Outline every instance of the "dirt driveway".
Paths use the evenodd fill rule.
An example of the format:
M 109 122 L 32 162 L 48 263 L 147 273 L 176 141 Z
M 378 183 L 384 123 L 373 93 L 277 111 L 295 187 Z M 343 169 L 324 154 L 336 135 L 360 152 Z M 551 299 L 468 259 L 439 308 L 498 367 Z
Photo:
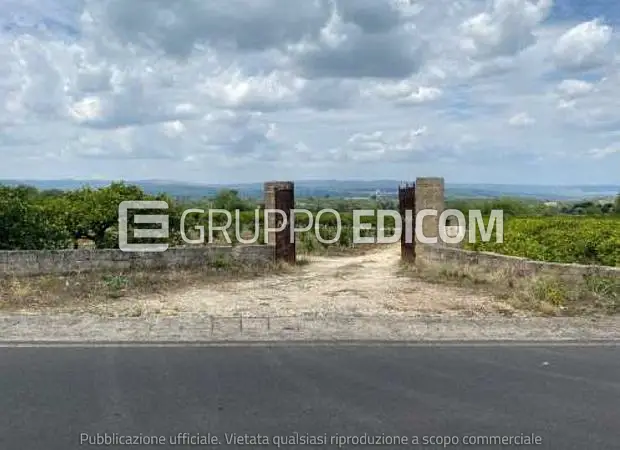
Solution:
M 125 308 L 135 308 L 139 303 L 143 314 L 155 313 L 161 315 L 184 313 L 198 313 L 219 316 L 241 315 L 246 316 L 333 315 L 332 314 L 373 316 L 382 315 L 445 315 L 456 316 L 495 315 L 500 310 L 512 309 L 509 305 L 498 303 L 495 299 L 457 288 L 431 284 L 399 274 L 398 267 L 400 247 L 396 245 L 384 247 L 365 255 L 326 257 L 310 257 L 309 263 L 301 267 L 293 273 L 269 275 L 263 278 L 210 284 L 191 288 L 184 291 L 140 299 L 126 299 L 111 305 L 105 305 L 106 312 L 122 315 Z

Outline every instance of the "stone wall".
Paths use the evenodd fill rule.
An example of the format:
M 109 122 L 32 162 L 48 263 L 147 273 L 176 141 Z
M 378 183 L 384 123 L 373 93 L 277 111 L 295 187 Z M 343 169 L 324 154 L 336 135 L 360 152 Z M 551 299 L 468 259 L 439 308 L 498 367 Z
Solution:
M 237 246 L 205 246 L 170 248 L 163 252 L 154 252 L 130 253 L 115 249 L 42 250 L 26 251 L 0 251 L 0 276 L 24 276 L 50 274 L 62 274 L 103 270 L 138 270 L 197 267 L 208 267 L 216 263 L 263 264 L 274 261 L 274 247 L 265 245 L 239 245 Z
M 476 265 L 490 270 L 507 269 L 520 276 L 525 276 L 537 274 L 548 274 L 564 278 L 572 279 L 589 275 L 620 278 L 620 267 L 613 267 L 589 265 L 556 263 L 530 260 L 526 258 L 504 255 L 493 253 L 472 251 L 441 245 L 426 245 L 418 244 L 417 257 L 424 261 L 436 263 L 443 263 L 463 265 Z

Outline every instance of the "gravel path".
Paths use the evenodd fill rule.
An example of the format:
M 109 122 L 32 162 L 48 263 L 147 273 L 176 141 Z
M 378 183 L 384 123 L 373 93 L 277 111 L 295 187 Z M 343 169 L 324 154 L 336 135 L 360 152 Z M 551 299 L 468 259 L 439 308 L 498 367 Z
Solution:
M 369 254 L 355 256 L 333 257 L 311 257 L 309 264 L 292 274 L 277 274 L 262 278 L 214 284 L 192 288 L 182 292 L 139 299 L 130 299 L 103 306 L 99 312 L 109 315 L 124 315 L 139 303 L 144 314 L 175 315 L 181 313 L 197 313 L 218 316 L 246 315 L 295 316 L 307 314 L 318 315 L 409 316 L 421 316 L 432 314 L 468 317 L 482 315 L 486 316 L 514 309 L 490 297 L 462 289 L 428 283 L 398 274 L 400 246 L 387 246 Z

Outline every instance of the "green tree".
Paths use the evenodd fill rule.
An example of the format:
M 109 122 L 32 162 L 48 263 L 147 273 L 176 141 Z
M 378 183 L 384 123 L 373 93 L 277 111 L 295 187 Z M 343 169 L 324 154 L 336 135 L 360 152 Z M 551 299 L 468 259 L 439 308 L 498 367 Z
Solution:
M 239 210 L 242 211 L 250 211 L 255 209 L 255 205 L 248 200 L 240 198 L 237 190 L 227 189 L 218 191 L 212 202 L 213 208 L 216 209 L 221 209 L 229 211 Z
M 35 188 L 20 186 L 15 188 L 7 187 L 0 187 L 0 249 L 11 250 L 58 249 L 67 247 L 71 240 L 71 236 L 65 225 L 59 217 L 49 213 Z
M 93 240 L 97 248 L 105 248 L 113 244 L 106 237 L 106 232 L 117 227 L 118 223 L 118 207 L 122 201 L 131 200 L 144 200 L 148 198 L 140 187 L 132 185 L 127 185 L 121 182 L 117 182 L 100 189 L 94 189 L 86 187 L 68 193 L 58 201 L 55 206 L 57 212 L 61 211 L 67 224 L 67 228 L 71 231 L 76 244 L 78 239 L 85 238 Z

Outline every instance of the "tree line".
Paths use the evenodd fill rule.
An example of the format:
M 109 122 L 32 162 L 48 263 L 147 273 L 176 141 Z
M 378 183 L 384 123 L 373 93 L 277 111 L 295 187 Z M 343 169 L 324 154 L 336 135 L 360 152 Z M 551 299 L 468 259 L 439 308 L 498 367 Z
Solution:
M 118 206 L 124 200 L 165 200 L 168 204 L 172 245 L 181 244 L 180 225 L 183 211 L 189 208 L 205 209 L 205 215 L 191 214 L 186 217 L 185 230 L 192 230 L 197 225 L 205 226 L 208 222 L 208 210 L 215 209 L 240 212 L 239 219 L 244 229 L 253 232 L 255 227 L 255 211 L 262 203 L 256 199 L 242 198 L 237 190 L 223 189 L 213 197 L 194 200 L 174 199 L 164 192 L 154 195 L 148 194 L 139 186 L 117 182 L 102 188 L 85 187 L 71 191 L 51 190 L 39 190 L 30 186 L 0 186 L 0 250 L 22 250 L 78 248 L 82 241 L 87 240 L 97 248 L 118 248 Z M 446 201 L 446 208 L 461 210 L 466 216 L 468 210 L 477 209 L 487 216 L 493 209 L 502 209 L 506 216 L 583 215 L 620 215 L 620 194 L 613 204 L 587 201 L 548 207 L 542 202 L 508 198 L 488 199 L 455 199 Z M 313 212 L 330 207 L 339 212 L 341 224 L 349 233 L 353 223 L 352 210 L 357 209 L 397 209 L 397 202 L 393 199 L 371 199 L 303 198 L 296 201 L 296 208 L 305 208 Z M 321 226 L 333 227 L 338 223 L 334 214 L 326 213 L 321 218 Z M 294 220 L 301 226 L 308 224 L 308 217 L 300 213 Z M 225 218 L 221 216 L 213 216 L 214 225 L 223 225 Z M 362 222 L 376 225 L 376 217 L 367 217 Z M 392 218 L 388 217 L 384 226 L 389 228 L 394 226 Z M 134 212 L 129 212 L 128 223 L 132 224 Z M 259 223 L 263 223 L 264 218 L 260 212 Z M 142 210 L 141 214 L 150 213 Z
M 237 191 L 223 190 L 214 199 L 206 199 L 188 204 L 175 200 L 165 193 L 150 195 L 146 193 L 138 186 L 117 182 L 106 187 L 97 189 L 86 187 L 70 191 L 50 190 L 39 190 L 30 186 L 0 186 L 0 250 L 64 249 L 69 248 L 78 248 L 80 241 L 87 240 L 92 242 L 96 248 L 118 248 L 118 210 L 120 202 L 128 200 L 164 200 L 169 204 L 170 230 L 178 230 L 183 209 L 190 207 L 250 211 L 256 208 L 256 202 L 239 198 Z M 128 223 L 132 224 L 134 212 L 129 211 Z M 193 216 L 188 216 L 188 226 L 192 226 Z M 150 211 L 141 211 L 142 215 Z

